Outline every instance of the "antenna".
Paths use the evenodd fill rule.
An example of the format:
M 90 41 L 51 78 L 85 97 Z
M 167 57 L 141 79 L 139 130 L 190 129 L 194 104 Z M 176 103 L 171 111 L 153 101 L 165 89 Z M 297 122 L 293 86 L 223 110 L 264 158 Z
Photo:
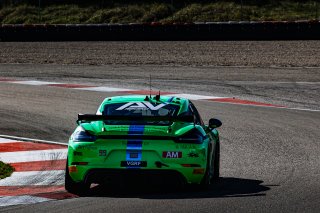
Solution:
M 160 101 L 160 91 L 159 89 L 159 94 L 155 96 L 155 99 L 158 101 Z
M 149 85 L 150 97 L 151 99 L 151 90 L 152 92 L 151 85 L 151 73 L 149 79 Z

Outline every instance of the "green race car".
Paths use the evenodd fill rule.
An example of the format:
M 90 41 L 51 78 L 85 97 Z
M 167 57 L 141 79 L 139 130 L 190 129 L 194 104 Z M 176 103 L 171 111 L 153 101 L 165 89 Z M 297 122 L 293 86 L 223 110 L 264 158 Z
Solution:
M 81 194 L 88 191 L 92 182 L 98 184 L 139 180 L 143 182 L 156 182 L 194 184 L 204 187 L 208 186 L 214 180 L 219 178 L 220 147 L 218 131 L 215 129 L 223 124 L 217 119 L 211 118 L 208 125 L 204 124 L 197 110 L 190 100 L 183 98 L 157 95 L 153 97 L 149 96 L 121 96 L 106 98 L 99 107 L 96 114 L 79 114 L 76 128 L 69 141 L 65 180 L 65 187 L 67 191 L 76 194 Z

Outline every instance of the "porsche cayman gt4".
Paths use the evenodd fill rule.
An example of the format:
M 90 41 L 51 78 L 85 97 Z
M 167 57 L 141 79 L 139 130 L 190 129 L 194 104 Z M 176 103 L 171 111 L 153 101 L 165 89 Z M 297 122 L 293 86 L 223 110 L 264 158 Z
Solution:
M 208 125 L 205 125 L 197 109 L 190 100 L 184 98 L 156 95 L 158 96 L 121 96 L 106 98 L 99 107 L 96 114 L 78 114 L 77 127 L 70 138 L 68 148 L 68 155 L 66 168 L 65 185 L 66 190 L 72 193 L 80 194 L 88 191 L 92 183 L 99 184 L 137 180 L 150 182 L 151 181 L 170 183 L 194 184 L 206 187 L 215 180 L 219 178 L 220 147 L 219 134 L 217 130 L 222 124 L 218 119 L 210 118 Z

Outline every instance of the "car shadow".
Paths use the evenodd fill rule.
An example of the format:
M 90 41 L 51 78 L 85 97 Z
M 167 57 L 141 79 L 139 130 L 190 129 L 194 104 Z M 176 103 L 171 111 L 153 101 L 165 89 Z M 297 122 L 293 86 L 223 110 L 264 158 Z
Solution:
M 133 183 L 124 185 L 113 186 L 103 185 L 98 185 L 92 188 L 91 188 L 89 196 L 92 197 L 106 197 L 129 198 L 156 199 L 179 199 L 202 198 L 210 198 L 233 197 L 242 197 L 261 196 L 265 196 L 266 191 L 270 190 L 270 187 L 261 184 L 264 182 L 260 180 L 246 179 L 237 178 L 229 177 L 223 177 L 213 184 L 207 189 L 199 189 L 199 187 L 194 186 L 190 186 L 182 188 L 172 185 L 171 186 L 165 185 L 159 185 L 141 184 L 137 185 Z

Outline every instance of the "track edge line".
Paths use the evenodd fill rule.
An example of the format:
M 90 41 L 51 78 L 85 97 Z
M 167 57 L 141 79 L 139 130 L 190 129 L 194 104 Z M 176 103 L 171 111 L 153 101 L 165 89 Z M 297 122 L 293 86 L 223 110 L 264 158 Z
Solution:
M 49 140 L 34 139 L 28 138 L 15 136 L 5 135 L 0 135 L 1 138 L 12 139 L 21 141 L 25 141 L 37 143 L 41 143 L 52 144 L 61 145 L 68 146 L 68 144 L 62 142 L 48 141 Z

